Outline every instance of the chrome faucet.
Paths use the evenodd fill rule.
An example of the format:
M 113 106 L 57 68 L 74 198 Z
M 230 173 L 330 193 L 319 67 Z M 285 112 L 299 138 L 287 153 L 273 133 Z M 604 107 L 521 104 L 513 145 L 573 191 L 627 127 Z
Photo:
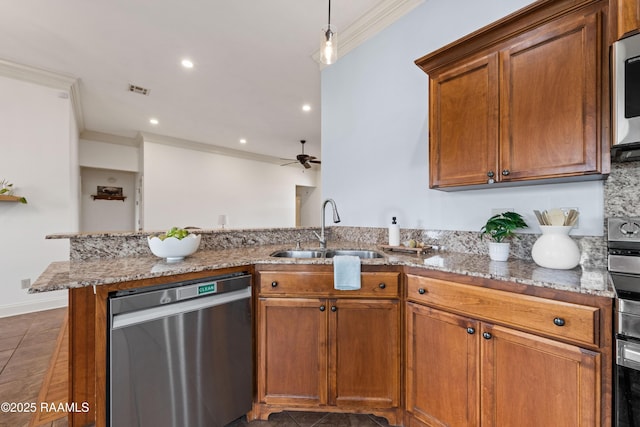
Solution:
M 330 203 L 333 209 L 333 222 L 338 223 L 341 221 L 336 207 L 335 201 L 332 199 L 328 199 L 323 202 L 321 210 L 322 223 L 321 226 L 321 232 L 319 236 L 314 230 L 314 233 L 319 240 L 321 249 L 326 249 L 325 224 L 325 209 L 327 204 Z

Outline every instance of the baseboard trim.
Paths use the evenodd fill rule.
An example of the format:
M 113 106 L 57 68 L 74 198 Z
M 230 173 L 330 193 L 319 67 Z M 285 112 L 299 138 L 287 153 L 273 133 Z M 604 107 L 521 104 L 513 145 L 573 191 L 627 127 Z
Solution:
M 55 298 L 33 302 L 9 305 L 4 306 L 0 306 L 0 318 L 35 312 L 64 307 L 68 306 L 68 299 L 66 295 L 62 297 Z

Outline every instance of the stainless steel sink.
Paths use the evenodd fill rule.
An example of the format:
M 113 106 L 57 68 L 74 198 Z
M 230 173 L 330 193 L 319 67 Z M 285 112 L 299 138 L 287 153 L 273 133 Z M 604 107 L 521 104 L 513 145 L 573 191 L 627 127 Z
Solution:
M 383 258 L 384 256 L 376 251 L 370 250 L 349 250 L 338 249 L 334 250 L 327 250 L 327 257 L 331 257 L 339 255 L 346 255 L 357 256 L 361 258 L 365 258 L 369 259 L 374 258 Z
M 361 258 L 381 258 L 385 256 L 373 250 L 357 250 L 335 249 L 329 249 L 327 250 L 285 250 L 277 251 L 271 254 L 272 257 L 295 258 L 331 258 L 338 255 L 348 255 L 357 256 Z
M 280 250 L 282 251 L 277 251 L 271 254 L 272 257 L 295 258 L 326 258 L 326 251 L 322 250 Z

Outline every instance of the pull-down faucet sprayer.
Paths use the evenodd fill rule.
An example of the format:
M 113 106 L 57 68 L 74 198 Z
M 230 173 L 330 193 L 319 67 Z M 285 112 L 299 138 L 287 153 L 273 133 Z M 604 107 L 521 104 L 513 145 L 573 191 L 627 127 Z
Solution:
M 328 203 L 332 205 L 333 213 L 333 222 L 338 223 L 341 221 L 339 216 L 335 202 L 333 199 L 326 199 L 322 205 L 321 212 L 322 221 L 321 228 L 321 232 L 319 236 L 314 230 L 314 233 L 319 240 L 321 248 L 326 248 L 325 225 L 325 208 Z

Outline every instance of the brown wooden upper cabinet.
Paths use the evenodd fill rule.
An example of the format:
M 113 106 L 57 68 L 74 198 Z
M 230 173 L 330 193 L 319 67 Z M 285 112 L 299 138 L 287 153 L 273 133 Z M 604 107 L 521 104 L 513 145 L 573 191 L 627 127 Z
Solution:
M 415 62 L 429 75 L 430 153 L 430 187 L 444 190 L 576 180 L 601 179 L 609 172 L 608 53 L 606 34 L 608 2 L 541 1 L 420 59 Z
M 619 39 L 640 32 L 640 0 L 611 0 L 612 9 L 612 16 L 615 12 L 617 20 L 617 26 L 616 39 Z

